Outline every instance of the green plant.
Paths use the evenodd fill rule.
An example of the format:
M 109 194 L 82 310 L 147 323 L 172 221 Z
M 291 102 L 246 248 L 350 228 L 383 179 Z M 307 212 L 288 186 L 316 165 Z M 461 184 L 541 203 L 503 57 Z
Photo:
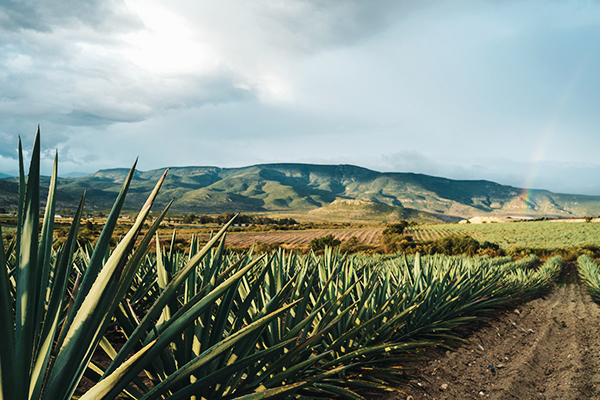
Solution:
M 132 250 L 142 224 L 165 177 L 163 176 L 143 208 L 133 227 L 109 257 L 105 259 L 109 241 L 133 173 L 133 168 L 118 198 L 91 257 L 89 265 L 81 282 L 76 288 L 69 288 L 70 279 L 76 273 L 72 261 L 77 248 L 77 234 L 84 204 L 85 192 L 75 213 L 67 239 L 57 253 L 52 249 L 57 171 L 57 156 L 55 162 L 42 226 L 39 230 L 39 201 L 40 137 L 38 128 L 33 148 L 28 178 L 24 174 L 22 147 L 19 140 L 19 205 L 17 235 L 5 253 L 0 245 L 0 292 L 3 297 L 0 309 L 0 321 L 3 339 L 0 344 L 1 390 L 4 399 L 69 399 L 73 393 L 112 316 L 112 312 L 124 295 L 123 287 L 128 286 L 135 264 L 129 261 L 140 257 L 145 249 Z M 123 369 L 130 368 L 136 361 L 138 354 L 123 364 Z M 112 378 L 102 385 L 109 385 Z
M 402 221 L 398 223 L 390 224 L 386 227 L 382 233 L 383 235 L 387 235 L 396 234 L 401 235 L 405 232 L 404 231 L 409 225 L 410 224 L 406 221 Z
M 583 255 L 578 258 L 577 263 L 577 267 L 579 275 L 592 298 L 595 302 L 600 303 L 600 270 L 597 263 L 596 263 L 587 255 Z
M 287 253 L 280 249 L 267 256 L 227 253 L 224 246 L 226 232 L 233 218 L 201 248 L 195 237 L 190 240 L 189 254 L 175 251 L 175 233 L 168 251 L 155 234 L 169 204 L 142 236 L 141 229 L 166 174 L 161 178 L 127 234 L 110 250 L 110 241 L 136 165 L 131 170 L 95 245 L 88 243 L 78 248 L 77 239 L 85 195 L 76 211 L 67 238 L 57 251 L 52 246 L 57 171 L 56 160 L 41 231 L 39 227 L 39 164 L 40 152 L 39 131 L 33 149 L 29 177 L 25 178 L 20 144 L 20 178 L 17 232 L 6 248 L 0 245 L 0 392 L 5 399 L 71 399 L 83 374 L 98 382 L 80 399 L 114 399 L 118 397 L 146 399 L 203 397 L 209 399 L 330 398 L 334 396 L 361 399 L 360 390 L 391 389 L 407 379 L 406 371 L 398 363 L 424 348 L 437 345 L 448 346 L 460 340 L 456 329 L 492 315 L 497 308 L 546 292 L 559 274 L 563 260 L 554 257 L 537 269 L 526 268 L 530 260 L 510 264 L 510 258 L 493 261 L 488 257 L 346 255 L 325 246 L 339 245 L 333 236 L 321 238 L 325 248 L 322 255 Z M 117 352 L 103 334 L 115 323 L 128 339 Z M 113 359 L 106 369 L 89 361 L 99 346 Z M 139 373 L 145 373 L 152 384 L 139 380 Z M 151 243 L 156 242 L 156 254 L 150 254 Z
M 207 307 L 212 307 L 235 289 L 241 278 L 258 261 L 224 272 L 199 290 L 186 303 L 184 308 L 158 326 L 154 318 L 162 314 L 165 306 L 176 299 L 199 263 L 223 237 L 230 221 L 199 251 L 168 279 L 163 275 L 164 287 L 156 298 L 148 290 L 153 284 L 149 281 L 134 282 L 142 273 L 149 278 L 148 271 L 141 267 L 154 235 L 169 206 L 154 221 L 144 236 L 139 233 L 166 174 L 161 178 L 129 231 L 111 253 L 109 243 L 135 169 L 134 163 L 95 246 L 78 249 L 76 240 L 84 203 L 85 193 L 77 209 L 67 239 L 56 253 L 52 247 L 52 240 L 57 169 L 56 158 L 41 233 L 38 238 L 40 137 L 38 128 L 27 180 L 24 173 L 22 149 L 19 141 L 20 186 L 17 234 L 6 250 L 0 245 L 0 335 L 0 389 L 1 399 L 71 399 L 84 372 L 99 382 L 80 398 L 85 400 L 98 398 L 113 399 L 120 395 L 137 398 L 144 394 L 130 385 L 142 369 L 160 374 L 161 356 L 176 337 L 182 334 Z M 288 308 L 274 303 L 269 312 L 242 326 L 226 338 L 217 335 L 203 353 L 192 359 L 196 364 L 209 362 L 215 357 L 239 348 L 239 343 L 260 332 L 268 322 Z M 127 328 L 127 317 L 138 318 L 127 313 L 132 300 L 139 304 L 151 301 L 137 327 L 132 331 L 124 350 L 117 354 L 102 336 L 115 316 Z M 114 361 L 106 371 L 89 362 L 98 345 L 114 357 Z M 160 388 L 168 391 L 184 388 L 186 384 L 175 379 L 175 370 L 163 369 L 168 372 L 172 387 L 163 382 Z M 132 286 L 139 289 L 137 298 L 129 297 Z M 155 335 L 145 343 L 139 342 L 149 333 Z M 182 364 L 174 366 L 180 372 Z M 137 380 L 140 388 L 145 386 Z
M 309 245 L 309 248 L 314 251 L 319 251 L 323 250 L 327 247 L 336 247 L 340 245 L 341 241 L 333 236 L 331 233 L 322 237 L 312 239 Z

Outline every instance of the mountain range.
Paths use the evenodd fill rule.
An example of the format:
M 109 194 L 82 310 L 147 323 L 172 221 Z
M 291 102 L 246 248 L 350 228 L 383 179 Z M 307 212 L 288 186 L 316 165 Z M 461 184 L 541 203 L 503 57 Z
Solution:
M 413 173 L 383 173 L 352 165 L 323 165 L 283 163 L 257 165 L 239 168 L 197 167 L 175 167 L 170 169 L 157 201 L 159 207 L 174 198 L 173 211 L 200 214 L 228 212 L 280 212 L 309 213 L 315 217 L 365 215 L 382 216 L 387 220 L 400 219 L 449 221 L 476 216 L 499 216 L 518 215 L 554 217 L 597 216 L 600 212 L 600 196 L 559 194 L 544 190 L 527 190 L 483 180 L 456 180 Z M 85 188 L 87 209 L 103 210 L 111 207 L 129 170 L 124 168 L 102 170 L 82 177 L 59 178 L 58 187 L 57 208 L 75 208 Z M 125 204 L 126 209 L 139 209 L 165 169 L 147 171 L 136 171 Z M 17 178 L 0 178 L 0 208 L 15 208 L 17 199 Z M 41 182 L 45 188 L 49 185 L 49 177 L 44 177 Z

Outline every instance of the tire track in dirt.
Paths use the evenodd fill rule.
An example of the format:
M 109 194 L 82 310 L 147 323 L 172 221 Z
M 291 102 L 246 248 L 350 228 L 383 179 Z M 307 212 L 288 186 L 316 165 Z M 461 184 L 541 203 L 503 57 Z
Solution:
M 468 338 L 469 344 L 461 346 L 456 352 L 436 352 L 431 355 L 430 361 L 417 364 L 417 380 L 412 382 L 416 387 L 400 388 L 408 394 L 391 396 L 386 399 L 486 399 L 509 400 L 513 399 L 568 400 L 600 399 L 600 308 L 576 281 L 574 268 L 571 264 L 568 278 L 571 282 L 554 288 L 548 296 L 523 304 L 513 312 L 505 312 Z

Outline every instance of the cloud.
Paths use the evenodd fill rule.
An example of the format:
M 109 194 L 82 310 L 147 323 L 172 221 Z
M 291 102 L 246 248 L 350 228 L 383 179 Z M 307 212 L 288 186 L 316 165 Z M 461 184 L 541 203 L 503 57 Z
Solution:
M 311 0 L 296 0 L 292 1 L 258 2 L 255 6 L 256 14 L 275 44 L 287 51 L 291 49 L 310 54 L 324 49 L 344 47 L 355 44 L 384 30 L 394 21 L 406 14 L 414 7 L 409 2 L 388 0 L 374 2 L 366 0 L 329 1 Z
M 600 195 L 600 185 L 597 181 L 589 177 L 600 176 L 600 164 L 584 162 L 532 161 L 521 160 L 507 156 L 490 158 L 471 157 L 468 161 L 459 163 L 444 159 L 439 161 L 419 151 L 404 151 L 398 153 L 383 155 L 378 159 L 364 160 L 363 165 L 370 165 L 374 170 L 397 172 L 413 172 L 461 180 L 487 180 L 520 188 L 551 190 L 556 193 L 571 193 L 593 195 Z
M 17 134 L 30 144 L 38 122 L 42 127 L 44 148 L 59 149 L 63 171 L 74 172 L 129 165 L 138 154 L 146 170 L 171 165 L 203 165 L 234 166 L 277 161 L 349 163 L 387 171 L 412 171 L 460 179 L 491 179 L 521 187 L 534 153 L 539 163 L 558 162 L 565 171 L 579 171 L 590 180 L 595 168 L 576 168 L 568 163 L 594 164 L 598 152 L 600 119 L 594 107 L 600 98 L 600 81 L 593 67 L 600 62 L 600 6 L 588 2 L 486 1 L 426 2 L 346 0 L 256 0 L 238 1 L 182 0 L 169 3 L 157 0 L 58 0 L 44 5 L 28 0 L 2 2 L 0 12 L 0 161 L 15 160 Z M 584 183 L 557 172 L 556 179 Z M 548 178 L 540 187 L 560 187 Z
M 122 29 L 126 27 L 141 27 L 141 21 L 128 9 L 123 1 L 119 0 L 54 0 L 50 2 L 40 2 L 29 0 L 8 0 L 0 4 L 0 31 L 9 32 L 17 32 L 25 30 L 48 33 L 53 31 L 58 27 L 77 25 L 86 25 L 100 31 L 108 31 L 112 32 L 116 29 Z
M 135 2 L 87 0 L 83 2 L 60 0 L 47 5 L 30 2 L 8 2 L 0 5 L 0 68 L 0 118 L 0 132 L 6 135 L 20 133 L 27 139 L 32 139 L 32 121 L 54 130 L 62 125 L 64 133 L 56 136 L 50 143 L 57 145 L 68 142 L 69 135 L 78 134 L 67 127 L 87 127 L 140 122 L 177 109 L 192 109 L 208 105 L 242 102 L 276 102 L 286 98 L 291 90 L 289 68 L 294 62 L 322 49 L 351 45 L 384 29 L 393 11 L 402 8 L 395 2 L 387 1 L 371 4 L 365 1 L 327 2 L 301 0 L 281 2 L 252 1 L 243 6 L 229 2 L 216 7 L 208 2 L 183 2 L 170 8 L 159 2 Z M 11 157 L 13 145 L 2 140 L 0 154 Z
M 294 98 L 294 66 L 316 52 L 355 44 L 382 31 L 408 8 L 405 2 L 383 1 L 375 3 L 356 0 L 329 2 L 300 0 L 271 2 L 249 1 L 243 4 L 225 1 L 216 6 L 210 2 L 181 2 L 168 7 L 157 1 L 86 0 L 82 2 L 59 0 L 48 5 L 13 1 L 0 4 L 0 82 L 3 88 L 0 98 L 0 116 L 68 126 L 92 126 L 126 122 L 138 122 L 173 109 L 200 107 L 204 105 L 246 101 L 277 102 Z
M 496 159 L 492 162 L 476 158 L 472 158 L 467 161 L 460 162 L 445 158 L 436 159 L 432 156 L 416 150 L 407 150 L 389 154 L 383 154 L 378 158 L 374 158 L 368 163 L 378 170 L 390 172 L 411 172 L 462 180 L 486 180 L 498 179 L 506 184 L 511 184 L 521 178 L 519 174 L 513 174 L 513 171 L 504 170 L 504 173 L 499 174 L 498 165 L 504 165 L 511 161 L 504 159 Z

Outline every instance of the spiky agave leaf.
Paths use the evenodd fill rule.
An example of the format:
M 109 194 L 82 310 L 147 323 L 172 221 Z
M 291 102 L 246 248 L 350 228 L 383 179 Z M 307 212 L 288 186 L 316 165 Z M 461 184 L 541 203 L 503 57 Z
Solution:
M 117 246 L 94 281 L 66 332 L 64 341 L 61 345 L 50 373 L 47 386 L 44 391 L 43 398 L 49 399 L 64 398 L 70 396 L 74 391 L 93 353 L 108 322 L 112 315 L 108 315 L 108 309 L 103 305 L 114 301 L 121 275 L 139 232 L 165 178 L 166 172 L 157 184 L 144 205 L 130 230 Z M 80 360 L 80 364 L 74 365 L 72 360 Z

